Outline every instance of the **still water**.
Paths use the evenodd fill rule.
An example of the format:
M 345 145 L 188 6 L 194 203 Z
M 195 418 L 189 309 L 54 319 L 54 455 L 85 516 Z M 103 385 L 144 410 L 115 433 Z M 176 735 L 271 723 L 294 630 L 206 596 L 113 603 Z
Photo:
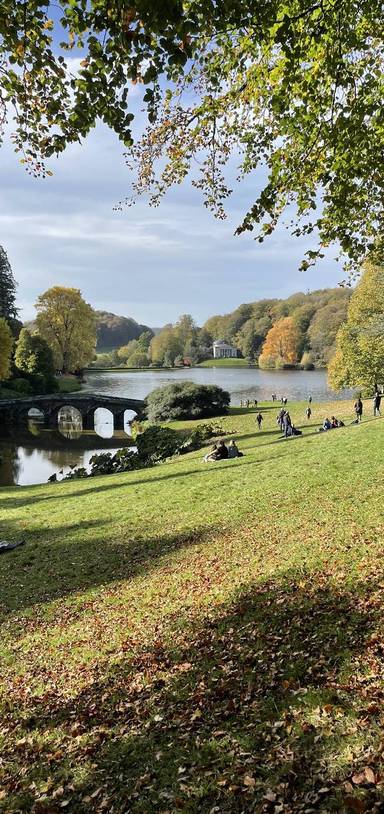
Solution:
M 36 414 L 22 433 L 19 429 L 14 437 L 7 435 L 0 436 L 0 486 L 17 484 L 24 485 L 45 482 L 54 473 L 61 479 L 74 467 L 88 466 L 90 457 L 94 454 L 108 449 L 112 452 L 129 442 L 129 422 L 133 415 L 126 411 L 125 431 L 113 434 L 113 419 L 109 411 L 100 409 L 95 413 L 95 433 L 83 433 L 76 411 L 64 408 L 60 417 L 59 430 L 54 432 L 45 428 Z M 273 392 L 292 400 L 307 399 L 311 394 L 314 402 L 346 397 L 346 393 L 336 396 L 327 388 L 326 371 L 263 371 L 251 368 L 194 368 L 171 371 L 138 371 L 96 372 L 87 374 L 83 390 L 89 392 L 144 399 L 154 388 L 177 381 L 191 380 L 197 383 L 218 385 L 230 392 L 232 405 L 239 404 L 241 399 L 269 400 Z
M 118 396 L 143 399 L 155 388 L 177 381 L 192 381 L 196 383 L 217 385 L 230 392 L 232 405 L 239 404 L 241 399 L 270 400 L 272 393 L 276 393 L 278 397 L 285 396 L 290 400 L 307 399 L 311 393 L 314 401 L 324 401 L 338 397 L 327 387 L 327 374 L 325 370 L 305 371 L 263 371 L 256 368 L 218 368 L 198 368 L 163 371 L 159 370 L 117 372 L 96 372 L 87 375 L 84 390 Z M 342 394 L 340 398 L 346 397 Z

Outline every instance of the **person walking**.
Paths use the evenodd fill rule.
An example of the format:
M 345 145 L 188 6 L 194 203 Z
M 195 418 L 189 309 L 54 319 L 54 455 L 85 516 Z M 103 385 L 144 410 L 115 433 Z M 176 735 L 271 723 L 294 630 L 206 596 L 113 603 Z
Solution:
M 312 395 L 309 395 L 308 399 L 308 403 L 311 404 L 312 402 Z
M 283 405 L 286 406 L 287 404 L 287 402 L 288 400 L 286 396 L 284 397 L 283 398 Z
M 306 414 L 308 421 L 311 417 L 312 411 L 310 406 L 308 406 L 306 410 Z
M 362 419 L 363 407 L 363 403 L 360 396 L 358 396 L 358 397 L 354 404 L 354 409 L 356 417 L 356 421 L 357 423 L 361 423 Z
M 261 430 L 262 428 L 263 416 L 260 411 L 256 416 L 256 420 L 258 425 L 258 429 Z
M 373 401 L 373 413 L 375 417 L 378 413 L 378 415 L 381 416 L 380 408 L 381 404 L 381 393 L 377 390 L 375 393 Z

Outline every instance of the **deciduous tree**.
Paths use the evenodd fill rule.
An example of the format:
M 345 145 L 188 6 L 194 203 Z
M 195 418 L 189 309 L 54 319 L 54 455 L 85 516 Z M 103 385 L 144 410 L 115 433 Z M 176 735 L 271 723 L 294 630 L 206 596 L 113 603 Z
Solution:
M 55 367 L 65 372 L 71 372 L 81 369 L 93 359 L 96 345 L 95 314 L 90 305 L 83 300 L 79 289 L 55 286 L 40 296 L 36 304 L 37 313 L 36 324 L 39 333 L 48 343 L 53 352 Z
M 384 265 L 376 266 L 369 264 L 365 268 L 363 275 L 352 296 L 348 310 L 348 315 L 346 323 L 342 325 L 337 335 L 336 346 L 336 352 L 329 366 L 328 373 L 330 385 L 335 389 L 359 386 L 368 391 L 372 391 L 377 383 L 384 384 Z
M 264 2 L 195 0 L 165 0 L 130 0 L 129 5 L 117 0 L 62 0 L 53 13 L 50 4 L 43 1 L 2 0 L 0 53 L 2 64 L 0 79 L 2 118 L 14 116 L 14 142 L 28 168 L 36 174 L 44 172 L 43 159 L 86 136 L 99 118 L 116 132 L 125 145 L 132 145 L 132 114 L 129 104 L 131 82 L 145 85 L 144 102 L 148 108 L 149 128 L 127 159 L 139 168 L 136 192 L 152 190 L 155 203 L 171 184 L 184 180 L 196 156 L 200 157 L 201 174 L 192 182 L 203 191 L 206 205 L 222 218 L 230 184 L 223 171 L 233 155 L 242 154 L 240 179 L 261 165 L 267 169 L 267 182 L 242 219 L 238 231 L 258 229 L 259 241 L 272 232 L 283 212 L 295 205 L 297 217 L 287 220 L 294 234 L 307 234 L 317 228 L 320 236 L 320 248 L 308 250 L 303 268 L 322 255 L 322 246 L 336 241 L 354 263 L 382 245 L 383 205 L 382 47 L 383 9 L 381 0 L 268 0 Z M 79 71 L 73 70 L 71 55 L 81 55 Z M 156 171 L 159 158 L 163 170 L 159 178 Z
M 275 367 L 297 364 L 298 358 L 298 354 L 302 337 L 294 321 L 291 317 L 286 317 L 279 320 L 268 332 L 259 360 L 259 367 L 265 366 L 270 367 L 272 361 Z
M 20 333 L 16 346 L 15 355 L 15 366 L 22 372 L 29 374 L 41 383 L 42 389 L 48 388 L 54 384 L 54 374 L 55 370 L 52 350 L 45 339 L 37 334 L 32 334 L 27 328 L 23 328 Z

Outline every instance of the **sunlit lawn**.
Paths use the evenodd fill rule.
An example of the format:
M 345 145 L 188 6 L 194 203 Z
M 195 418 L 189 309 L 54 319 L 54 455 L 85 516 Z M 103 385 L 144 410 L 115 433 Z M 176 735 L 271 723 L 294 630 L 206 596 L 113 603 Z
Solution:
M 351 404 L 314 405 L 312 421 L 307 422 L 304 403 L 289 405 L 295 425 L 305 428 L 302 438 L 281 439 L 275 422 L 278 407 L 262 406 L 265 421 L 261 433 L 255 427 L 255 410 L 234 409 L 230 416 L 216 420 L 245 453 L 241 459 L 204 465 L 200 451 L 149 470 L 76 482 L 0 490 L 1 539 L 26 539 L 26 546 L 0 557 L 2 720 L 0 727 L 0 811 L 54 814 L 61 812 L 167 813 L 382 811 L 384 800 L 382 701 L 384 696 L 383 459 L 383 421 L 366 414 L 362 426 L 352 426 Z M 336 413 L 349 426 L 321 434 L 316 431 L 324 416 Z

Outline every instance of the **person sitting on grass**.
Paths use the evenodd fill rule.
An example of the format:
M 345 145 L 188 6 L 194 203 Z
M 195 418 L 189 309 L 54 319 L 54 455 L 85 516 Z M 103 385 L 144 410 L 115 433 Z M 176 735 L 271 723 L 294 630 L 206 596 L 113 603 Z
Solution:
M 228 458 L 232 458 L 241 457 L 243 456 L 243 453 L 239 451 L 239 450 L 234 439 L 231 439 L 231 440 L 228 446 Z
M 225 444 L 223 440 L 220 440 L 218 444 L 214 444 L 210 453 L 207 454 L 204 458 L 204 462 L 215 461 L 229 458 L 228 457 L 228 449 Z
M 332 427 L 332 425 L 330 419 L 327 417 L 326 417 L 321 428 L 319 428 L 319 431 L 327 431 L 331 429 Z

